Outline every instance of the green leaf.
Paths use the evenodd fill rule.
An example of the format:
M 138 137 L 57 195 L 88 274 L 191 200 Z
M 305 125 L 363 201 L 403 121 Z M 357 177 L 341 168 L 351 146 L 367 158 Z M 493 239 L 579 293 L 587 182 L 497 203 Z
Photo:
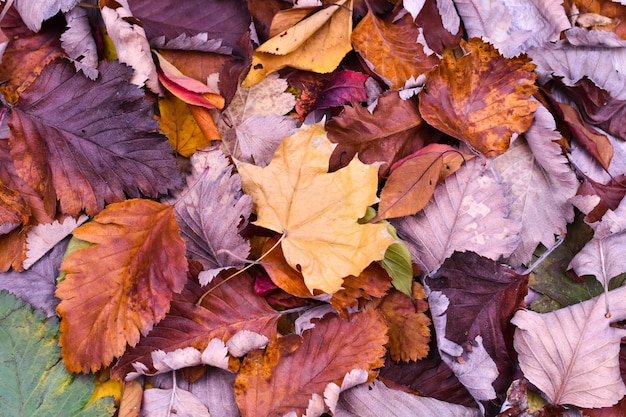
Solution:
M 21 417 L 25 416 L 40 417 L 70 417 L 74 416 L 89 417 L 111 416 L 115 411 L 112 399 L 108 398 L 98 401 L 87 408 L 83 408 L 91 396 L 94 386 L 92 377 L 84 375 L 72 376 L 66 370 L 60 358 L 60 349 L 57 344 L 58 322 L 55 318 L 46 320 L 43 314 L 33 311 L 27 303 L 3 291 L 0 295 L 0 400 L 2 417 Z
M 380 262 L 383 267 L 392 278 L 392 285 L 399 291 L 407 295 L 413 300 L 412 290 L 413 276 L 413 271 L 411 257 L 408 247 L 398 237 L 395 228 L 388 223 L 388 231 L 397 242 L 389 246 L 386 251 L 383 260 Z

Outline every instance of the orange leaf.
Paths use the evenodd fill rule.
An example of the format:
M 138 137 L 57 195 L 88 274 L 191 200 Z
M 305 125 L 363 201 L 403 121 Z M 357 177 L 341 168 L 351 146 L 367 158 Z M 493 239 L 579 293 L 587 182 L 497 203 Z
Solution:
M 248 354 L 235 381 L 236 400 L 243 417 L 256 417 L 281 416 L 294 410 L 298 416 L 304 413 L 313 395 L 322 396 L 327 385 L 334 382 L 341 386 L 341 381 L 347 373 L 355 369 L 368 371 L 383 366 L 382 356 L 386 353 L 383 345 L 387 342 L 385 321 L 375 310 L 357 312 L 347 320 L 334 315 L 327 315 L 310 330 L 304 332 L 303 336 L 291 335 L 279 338 L 268 345 L 265 351 L 255 351 Z
M 276 236 L 268 240 L 264 246 L 263 263 L 263 267 L 274 284 L 289 294 L 302 298 L 307 298 L 311 297 L 311 293 L 305 284 L 302 274 L 288 264 L 285 258 L 281 247 L 279 246 L 268 252 L 271 247 L 275 245 L 280 237 Z
M 12 268 L 16 271 L 23 271 L 23 262 L 26 256 L 26 231 L 21 228 L 20 229 L 16 229 L 5 235 L 0 235 L 0 272 L 5 272 Z
M 61 264 L 61 270 L 66 273 L 65 279 L 57 285 L 56 295 L 61 301 L 57 308 L 62 319 L 60 324 L 62 356 L 69 372 L 90 372 L 110 364 L 113 358 L 123 354 L 127 344 L 134 346 L 139 341 L 140 333 L 145 334 L 164 317 L 170 307 L 172 293 L 182 291 L 186 281 L 187 261 L 185 257 L 185 244 L 179 235 L 178 226 L 174 217 L 174 207 L 147 200 L 134 199 L 109 205 L 90 222 L 74 230 L 74 237 L 94 244 L 89 247 L 74 252 Z
M 380 264 L 381 263 L 374 262 L 367 267 L 359 276 L 350 275 L 344 279 L 343 288 L 334 294 L 330 301 L 333 307 L 340 312 L 340 314 L 344 313 L 343 309 L 350 307 L 355 306 L 360 298 L 371 300 L 373 296 L 377 298 L 383 297 L 392 286 L 390 276 Z
M 420 283 L 413 282 L 412 291 L 416 304 L 406 295 L 394 289 L 379 303 L 378 308 L 387 321 L 389 341 L 388 346 L 391 357 L 394 361 L 414 361 L 425 358 L 429 352 L 430 330 L 429 326 L 431 322 L 428 316 L 423 313 L 428 309 L 428 304 L 424 301 L 425 295 L 424 289 Z
M 33 82 L 47 64 L 59 57 L 65 56 L 65 53 L 61 47 L 60 36 L 62 32 L 62 28 L 58 26 L 54 28 L 49 27 L 37 33 L 32 32 L 22 21 L 16 9 L 12 6 L 2 21 L 2 31 L 10 40 L 0 62 L 0 79 L 8 81 L 0 86 L 0 90 L 4 95 L 7 101 L 12 104 L 17 102 L 20 94 Z
M 510 139 L 514 133 L 523 133 L 529 128 L 533 120 L 533 114 L 539 103 L 529 98 L 538 89 L 534 84 L 536 76 L 533 72 L 534 66 L 526 56 L 511 58 L 505 58 L 491 45 L 477 38 L 473 38 L 461 45 L 467 53 L 457 60 L 450 55 L 445 55 L 439 66 L 430 71 L 427 76 L 426 89 L 419 94 L 420 101 L 419 108 L 425 121 L 437 129 L 466 142 L 472 147 L 486 156 L 497 156 L 508 149 Z
M 424 208 L 434 194 L 435 187 L 447 177 L 458 170 L 465 161 L 471 159 L 475 156 L 464 154 L 457 149 L 447 145 L 439 144 L 431 144 L 412 155 L 400 161 L 394 165 L 387 181 L 381 192 L 378 216 L 374 221 L 405 216 L 415 214 Z
M 412 18 L 408 13 L 396 21 L 392 22 L 380 19 L 370 10 L 367 15 L 362 19 L 353 32 L 351 38 L 354 48 L 368 63 L 373 71 L 380 75 L 387 84 L 393 89 L 398 89 L 404 86 L 407 80 L 427 72 L 437 64 L 439 60 L 435 54 L 428 56 L 424 53 L 423 47 L 416 41 L 419 35 L 419 31 Z
M 30 210 L 21 197 L 20 194 L 3 185 L 0 180 L 0 234 L 5 234 L 17 228 L 19 225 L 27 222 L 30 215 Z

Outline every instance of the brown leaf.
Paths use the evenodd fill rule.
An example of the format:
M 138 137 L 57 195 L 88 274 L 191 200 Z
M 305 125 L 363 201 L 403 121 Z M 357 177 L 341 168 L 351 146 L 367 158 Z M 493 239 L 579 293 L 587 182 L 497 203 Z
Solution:
M 265 270 L 274 284 L 286 292 L 295 296 L 302 298 L 307 298 L 311 297 L 311 293 L 305 284 L 302 274 L 288 264 L 283 254 L 282 247 L 278 246 L 269 251 L 279 240 L 280 236 L 275 236 L 267 241 L 263 249 L 263 261 L 262 265 Z
M 457 149 L 447 145 L 437 144 L 430 144 L 410 156 L 403 159 L 394 165 L 386 183 L 381 190 L 379 208 L 376 220 L 400 217 L 415 214 L 425 207 L 432 197 L 436 186 L 448 176 L 457 171 L 465 161 L 472 159 L 474 155 L 464 154 Z
M 11 8 L 2 21 L 0 27 L 5 35 L 11 40 L 4 53 L 0 65 L 0 80 L 8 80 L 0 88 L 6 99 L 10 103 L 15 104 L 22 92 L 32 84 L 47 64 L 60 57 L 65 56 L 65 53 L 61 47 L 60 36 L 63 30 L 63 24 L 57 20 L 53 27 L 47 26 L 45 30 L 36 33 L 32 32 L 25 26 L 15 8 Z
M 27 223 L 30 216 L 30 210 L 21 197 L 17 192 L 3 185 L 0 180 L 0 234 L 5 234 L 15 229 L 22 224 Z
M 377 106 L 372 113 L 360 105 L 345 106 L 342 114 L 330 120 L 326 126 L 330 140 L 338 144 L 333 153 L 329 162 L 331 170 L 335 170 L 348 164 L 357 153 L 360 160 L 366 163 L 382 162 L 379 172 L 379 176 L 386 176 L 391 166 L 397 161 L 419 150 L 427 142 L 438 139 L 436 132 L 421 119 L 416 99 L 402 100 L 397 92 L 388 92 L 379 97 Z
M 112 369 L 113 378 L 122 378 L 133 369 L 132 363 L 141 362 L 153 370 L 151 353 L 158 349 L 168 352 L 191 346 L 199 350 L 204 350 L 212 338 L 219 338 L 226 341 L 240 330 L 250 330 L 274 339 L 276 335 L 276 325 L 281 313 L 272 309 L 263 298 L 255 294 L 253 280 L 248 274 L 243 273 L 229 281 L 225 281 L 223 276 L 216 277 L 211 284 L 212 289 L 199 306 L 197 301 L 209 288 L 200 286 L 197 281 L 197 276 L 200 271 L 199 267 L 192 264 L 191 276 L 182 292 L 173 296 L 169 313 L 154 328 L 147 336 L 143 337 L 135 347 L 128 349 Z
M 60 326 L 62 355 L 67 368 L 70 372 L 83 372 L 94 371 L 111 363 L 112 359 L 123 354 L 127 344 L 134 346 L 139 341 L 140 333 L 145 334 L 164 317 L 170 307 L 171 294 L 180 292 L 185 284 L 187 264 L 185 256 L 185 245 L 179 235 L 178 226 L 174 217 L 174 207 L 147 200 L 135 199 L 110 205 L 95 217 L 92 222 L 75 229 L 73 233 L 76 238 L 92 243 L 90 247 L 76 251 L 63 261 L 60 269 L 67 274 L 57 287 L 56 295 L 61 301 L 57 309 L 62 318 Z
M 235 383 L 235 390 L 237 402 L 244 417 L 259 417 L 280 416 L 293 411 L 300 415 L 305 412 L 312 397 L 323 395 L 326 387 L 329 383 L 341 381 L 347 373 L 355 369 L 370 370 L 380 367 L 383 362 L 381 358 L 385 351 L 383 345 L 387 342 L 385 322 L 376 310 L 357 312 L 347 320 L 334 315 L 328 315 L 318 322 L 313 329 L 304 332 L 303 336 L 291 335 L 279 338 L 270 343 L 265 350 L 251 352 L 244 361 Z
M 427 44 L 433 51 L 441 55 L 446 48 L 451 49 L 457 48 L 463 36 L 463 30 L 459 30 L 453 35 L 449 30 L 450 28 L 446 29 L 442 20 L 442 15 L 438 8 L 441 2 L 436 0 L 428 0 L 424 2 L 423 7 L 415 20 L 416 25 L 422 28 L 424 37 Z M 451 13 L 456 14 L 456 11 L 453 7 Z
M 26 256 L 26 231 L 21 229 L 15 229 L 9 233 L 4 235 L 0 235 L 0 256 L 0 272 L 5 272 L 12 268 L 16 271 L 20 271 L 23 270 L 23 262 Z
M 596 195 L 600 197 L 600 201 L 593 210 L 586 215 L 585 220 L 588 223 L 598 222 L 608 210 L 615 210 L 626 195 L 626 187 L 622 184 L 626 184 L 626 175 L 621 175 L 610 180 L 607 184 L 599 183 L 588 177 L 585 177 L 584 181 L 578 190 L 577 195 Z
M 356 27 L 351 37 L 354 48 L 366 61 L 373 71 L 377 74 L 393 89 L 400 89 L 411 77 L 416 78 L 421 74 L 426 73 L 437 64 L 439 60 L 435 54 L 427 56 L 424 51 L 423 46 L 417 43 L 419 32 L 410 15 L 406 14 L 400 19 L 393 21 L 395 16 L 391 15 L 385 19 L 380 19 L 370 10 Z
M 457 60 L 450 55 L 445 55 L 439 66 L 433 69 L 427 76 L 426 88 L 419 94 L 420 100 L 419 109 L 425 121 L 434 127 L 465 142 L 486 156 L 496 156 L 507 150 L 512 134 L 525 132 L 530 126 L 533 120 L 533 112 L 538 108 L 538 103 L 529 99 L 537 88 L 534 84 L 536 76 L 533 72 L 534 66 L 527 57 L 504 58 L 493 46 L 477 38 L 473 38 L 461 44 L 466 54 Z
M 387 346 L 391 357 L 395 361 L 415 361 L 425 358 L 429 352 L 430 330 L 429 326 L 431 322 L 425 312 L 429 307 L 424 300 L 425 296 L 424 288 L 418 282 L 413 282 L 413 301 L 405 294 L 393 289 L 385 296 L 377 307 L 387 321 L 389 342 Z

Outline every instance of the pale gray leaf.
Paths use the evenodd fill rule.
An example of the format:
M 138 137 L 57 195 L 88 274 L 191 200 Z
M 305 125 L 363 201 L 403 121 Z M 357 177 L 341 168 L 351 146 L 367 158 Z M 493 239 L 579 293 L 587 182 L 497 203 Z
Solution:
M 455 7 L 453 0 L 437 0 L 437 8 L 441 17 L 443 27 L 449 32 L 455 36 L 459 31 L 461 22 L 460 17 Z
M 201 262 L 207 270 L 229 267 L 240 268 L 244 266 L 250 250 L 250 244 L 239 235 L 241 228 L 246 225 L 252 210 L 252 198 L 242 193 L 240 176 L 232 173 L 233 167 L 222 153 L 214 148 L 209 150 L 195 153 L 191 158 L 193 172 L 187 179 L 187 187 L 182 191 L 176 204 L 175 211 L 181 234 L 187 246 L 187 254 L 190 258 Z M 203 280 L 202 285 L 207 285 Z
M 34 32 L 38 32 L 41 28 L 42 23 L 46 20 L 54 16 L 61 11 L 62 12 L 67 12 L 80 2 L 78 0 L 48 0 L 44 1 L 38 0 L 15 0 L 14 5 L 27 27 Z
M 113 9 L 106 6 L 101 8 L 101 14 L 105 24 L 108 33 L 115 46 L 119 61 L 132 67 L 134 71 L 131 83 L 141 87 L 145 84 L 151 91 L 158 94 L 163 94 L 159 83 L 155 64 L 153 60 L 150 47 L 143 27 L 129 22 L 127 19 L 133 17 L 132 13 L 129 8 L 127 0 L 116 0 L 120 7 Z
M 482 338 L 479 334 L 472 343 L 472 351 L 467 351 L 459 345 L 445 337 L 447 324 L 447 309 L 449 305 L 449 300 L 442 292 L 434 291 L 428 295 L 429 307 L 431 311 L 438 347 L 442 360 L 450 368 L 476 401 L 492 400 L 497 396 L 493 384 L 499 374 L 495 363 L 482 344 Z M 462 361 L 457 359 L 462 357 Z
M 548 313 L 541 314 L 526 310 L 519 310 L 510 322 L 517 326 L 514 337 L 514 346 L 519 355 L 520 366 L 526 378 L 537 387 L 555 404 L 570 404 L 586 408 L 608 407 L 618 402 L 626 393 L 626 389 L 620 373 L 619 357 L 621 337 L 626 336 L 626 330 L 611 326 L 611 321 L 626 319 L 626 286 L 609 292 L 607 296 L 601 295 L 590 300 Z M 606 317 L 606 303 L 610 306 L 611 319 Z
M 414 417 L 481 417 L 479 410 L 445 402 L 431 398 L 418 396 L 386 387 L 382 382 L 376 381 L 369 385 L 360 385 L 344 392 L 340 396 L 334 417 L 405 417 L 409 416 Z
M 61 241 L 71 234 L 75 228 L 79 226 L 89 219 L 87 215 L 82 215 L 77 219 L 68 216 L 60 222 L 56 219 L 53 223 L 47 224 L 41 223 L 34 226 L 28 230 L 26 240 L 26 258 L 23 263 L 23 268 L 28 269 Z
M 282 142 L 284 138 L 294 134 L 298 128 L 298 121 L 292 117 L 276 115 L 253 115 L 241 123 L 236 129 L 236 142 L 240 149 L 241 153 L 241 160 L 247 162 L 252 162 L 259 166 L 265 167 L 270 163 L 277 148 Z
M 512 203 L 509 218 L 518 220 L 523 225 L 520 232 L 521 242 L 510 258 L 510 264 L 515 267 L 528 263 L 539 242 L 548 248 L 554 244 L 556 235 L 565 235 L 567 223 L 573 221 L 574 211 L 569 199 L 575 195 L 579 187 L 579 183 L 574 172 L 568 165 L 568 161 L 562 154 L 560 145 L 552 141 L 562 138 L 556 130 L 556 124 L 553 117 L 544 106 L 540 106 L 536 112 L 533 124 L 523 137 L 518 138 L 505 153 L 495 158 L 494 164 L 508 190 Z
M 197 397 L 188 391 L 175 387 L 171 389 L 150 388 L 144 391 L 141 412 L 141 417 L 166 417 L 174 415 L 178 417 L 210 417 L 208 410 Z
M 527 52 L 537 66 L 535 71 L 538 75 L 539 82 L 543 84 L 547 82 L 555 76 L 562 77 L 562 82 L 567 85 L 572 86 L 584 77 L 588 78 L 601 88 L 608 91 L 612 97 L 621 100 L 626 100 L 626 48 L 622 47 L 590 46 L 575 46 L 566 41 L 561 41 L 554 43 L 546 43 L 538 47 L 531 49 Z
M 74 64 L 77 71 L 82 70 L 87 77 L 93 80 L 97 78 L 99 73 L 97 69 L 98 63 L 98 56 L 97 47 L 91 31 L 87 12 L 84 8 L 76 7 L 65 14 L 68 29 L 61 35 L 61 41 L 62 47 Z
M 613 32 L 601 30 L 589 30 L 579 27 L 574 27 L 564 31 L 565 37 L 570 44 L 574 46 L 594 46 L 618 48 L 626 47 L 626 41 Z
M 40 259 L 29 269 L 20 273 L 12 271 L 4 273 L 0 273 L 0 290 L 6 290 L 30 303 L 34 307 L 44 311 L 47 316 L 51 317 L 56 315 L 56 307 L 59 301 L 54 295 L 56 287 L 56 279 L 58 275 L 61 262 L 70 238 L 67 238 L 59 243 L 45 256 Z
M 230 354 L 236 357 L 241 357 L 253 350 L 264 348 L 269 342 L 269 339 L 265 336 L 258 333 L 247 330 L 241 330 L 231 337 L 226 343 L 226 345 Z
M 506 191 L 502 184 L 498 183 L 491 172 L 485 169 L 480 158 L 473 158 L 436 188 L 433 198 L 423 210 L 415 215 L 392 220 L 391 223 L 396 227 L 398 234 L 408 245 L 414 262 L 418 264 L 423 271 L 429 273 L 439 268 L 443 261 L 455 251 L 471 251 L 488 258 L 495 260 L 502 256 L 509 256 L 516 248 L 519 242 L 519 233 L 521 225 L 517 220 L 508 219 L 510 204 L 506 197 Z
M 222 39 L 208 39 L 208 34 L 204 32 L 191 36 L 183 33 L 173 39 L 167 40 L 164 35 L 151 39 L 149 44 L 156 49 L 171 49 L 176 50 L 210 52 L 222 54 L 232 54 L 232 48 L 222 45 Z
M 416 19 L 418 15 L 421 11 L 424 5 L 426 0 L 404 0 L 403 2 L 403 6 L 411 15 L 413 19 Z
M 235 399 L 234 388 L 234 382 L 236 374 L 217 368 L 209 368 L 205 374 L 193 383 L 188 383 L 182 378 L 177 378 L 178 387 L 190 392 L 200 400 L 213 416 L 224 417 L 239 417 L 240 415 Z M 153 386 L 164 389 L 172 389 L 172 378 L 164 375 L 147 378 Z
M 555 41 L 559 39 L 561 31 L 571 26 L 562 4 L 562 0 L 550 0 L 546 1 L 534 0 L 489 0 L 485 1 L 473 0 L 454 0 L 458 12 L 470 37 L 482 37 L 487 41 L 493 43 L 505 57 L 512 57 L 526 51 L 531 47 L 541 45 L 547 41 Z
M 604 131 L 601 131 L 609 140 L 613 148 L 614 154 L 612 159 L 608 168 L 608 174 L 604 169 L 586 150 L 575 141 L 572 141 L 572 151 L 570 157 L 574 165 L 586 176 L 597 182 L 605 184 L 609 182 L 611 178 L 626 173 L 626 141 L 617 138 Z M 594 128 L 599 131 L 601 129 Z

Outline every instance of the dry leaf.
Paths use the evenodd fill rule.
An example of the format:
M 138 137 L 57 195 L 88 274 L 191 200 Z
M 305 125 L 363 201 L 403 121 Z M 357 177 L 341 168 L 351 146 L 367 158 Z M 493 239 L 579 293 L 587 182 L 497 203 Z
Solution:
M 26 258 L 23 264 L 25 269 L 29 268 L 55 246 L 73 232 L 74 229 L 88 220 L 87 216 L 83 215 L 76 219 L 69 217 L 64 218 L 60 221 L 56 220 L 52 223 L 48 224 L 38 224 L 29 229 L 26 239 L 26 248 L 27 246 Z
M 166 94 L 164 98 L 159 100 L 159 108 L 161 117 L 159 119 L 159 130 L 168 137 L 168 143 L 170 143 L 176 152 L 185 157 L 189 157 L 199 150 L 208 147 L 213 139 L 220 139 L 218 132 L 216 136 L 210 137 L 206 137 L 190 111 L 188 104 L 171 94 Z
M 305 283 L 311 291 L 318 289 L 330 294 L 340 289 L 344 276 L 357 275 L 373 261 L 382 259 L 386 249 L 393 241 L 384 224 L 357 224 L 358 219 L 365 215 L 367 207 L 376 202 L 377 176 L 378 167 L 374 165 L 365 165 L 355 158 L 347 167 L 333 173 L 327 173 L 328 160 L 334 148 L 320 125 L 312 125 L 285 139 L 277 150 L 271 163 L 264 168 L 245 163 L 238 164 L 244 191 L 252 196 L 258 218 L 255 224 L 283 234 L 281 245 L 287 262 L 295 269 L 301 268 Z
M 473 148 L 487 156 L 496 156 L 507 150 L 511 136 L 527 131 L 533 121 L 533 113 L 539 105 L 529 97 L 538 89 L 534 84 L 536 76 L 532 71 L 535 67 L 528 58 L 522 56 L 509 59 L 502 57 L 493 46 L 474 37 L 461 45 L 467 54 L 457 60 L 449 54 L 445 56 L 438 67 L 434 68 L 427 76 L 426 89 L 419 94 L 420 100 L 419 109 L 425 121 L 434 127 L 450 135 L 466 142 Z
M 304 70 L 322 73 L 329 73 L 336 69 L 343 58 L 352 48 L 350 37 L 352 29 L 352 0 L 340 0 L 331 3 L 292 26 L 281 31 L 259 47 L 254 53 L 250 71 L 242 83 L 243 87 L 250 87 L 263 79 L 266 75 L 288 66 Z
M 519 363 L 525 377 L 542 391 L 553 404 L 571 404 L 581 407 L 597 408 L 610 406 L 618 402 L 626 393 L 626 388 L 620 374 L 619 357 L 620 341 L 626 334 L 624 329 L 610 325 L 612 320 L 623 320 L 626 316 L 626 286 L 603 295 L 550 313 L 541 314 L 526 310 L 518 311 L 511 322 L 518 327 L 515 333 L 514 342 L 515 348 L 519 354 Z M 612 319 L 606 317 L 606 303 L 610 304 Z
M 62 46 L 74 64 L 77 71 L 82 70 L 87 77 L 94 80 L 98 77 L 98 53 L 96 44 L 91 31 L 91 27 L 89 23 L 87 11 L 81 7 L 76 7 L 64 14 L 69 28 L 61 35 Z
M 182 291 L 186 278 L 187 262 L 185 256 L 185 245 L 179 235 L 173 207 L 147 200 L 135 199 L 110 205 L 95 217 L 93 221 L 74 230 L 74 237 L 94 244 L 86 248 L 76 251 L 63 261 L 61 269 L 67 275 L 58 285 L 56 295 L 61 301 L 57 309 L 62 319 L 60 323 L 62 354 L 67 369 L 71 372 L 87 372 L 96 370 L 111 363 L 113 358 L 123 354 L 127 344 L 134 346 L 139 341 L 140 333 L 145 334 L 164 317 L 169 309 L 172 294 Z

